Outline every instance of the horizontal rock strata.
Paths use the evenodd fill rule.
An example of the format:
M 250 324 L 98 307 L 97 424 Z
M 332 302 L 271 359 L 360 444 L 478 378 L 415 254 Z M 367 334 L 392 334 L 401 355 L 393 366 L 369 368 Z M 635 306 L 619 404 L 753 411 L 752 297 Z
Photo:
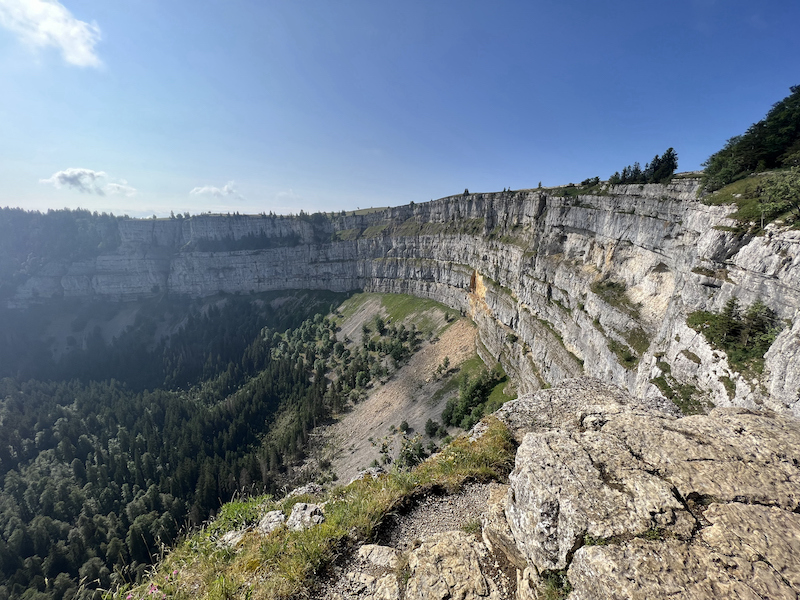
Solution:
M 523 392 L 585 374 L 616 384 L 641 398 L 664 401 L 666 391 L 652 383 L 660 376 L 671 378 L 675 388 L 694 390 L 694 397 L 717 405 L 799 412 L 800 374 L 800 232 L 767 228 L 766 235 L 754 237 L 731 232 L 730 208 L 704 205 L 697 200 L 698 179 L 677 179 L 669 185 L 609 186 L 598 195 L 560 196 L 546 190 L 464 195 L 361 214 L 291 217 L 201 215 L 187 219 L 123 221 L 120 225 L 121 246 L 113 251 L 76 263 L 49 262 L 22 280 L 9 302 L 13 307 L 59 297 L 135 299 L 166 293 L 200 296 L 221 292 L 240 293 L 293 289 L 364 290 L 412 294 L 437 300 L 470 314 L 480 328 L 479 354 L 486 360 L 500 360 Z M 733 370 L 726 357 L 685 324 L 687 315 L 696 310 L 718 310 L 733 296 L 746 306 L 761 298 L 787 323 L 766 358 L 765 374 L 745 377 Z M 265 248 L 236 250 L 242 242 L 261 239 Z

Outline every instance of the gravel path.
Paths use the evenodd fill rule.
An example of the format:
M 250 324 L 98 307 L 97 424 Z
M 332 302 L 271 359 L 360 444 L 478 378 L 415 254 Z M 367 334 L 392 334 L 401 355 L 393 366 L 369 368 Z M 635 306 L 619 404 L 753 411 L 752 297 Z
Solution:
M 393 547 L 403 552 L 411 548 L 415 541 L 432 534 L 446 531 L 459 530 L 480 520 L 480 516 L 486 509 L 490 491 L 495 484 L 468 483 L 457 495 L 441 495 L 431 494 L 426 496 L 415 505 L 408 513 L 391 515 L 387 521 L 384 534 L 380 535 L 376 543 Z
M 490 492 L 498 483 L 469 483 L 464 486 L 458 494 L 450 495 L 429 494 L 419 499 L 407 512 L 390 515 L 384 524 L 382 533 L 377 536 L 375 543 L 392 547 L 403 553 L 412 549 L 420 539 L 435 533 L 457 530 L 480 521 L 481 516 L 486 510 Z M 353 571 L 370 574 L 376 577 L 391 571 L 373 568 L 354 553 L 333 567 L 326 581 L 322 582 L 312 596 L 312 600 L 359 600 L 364 586 L 358 581 L 344 575 Z M 501 590 L 515 590 L 515 578 L 513 570 L 503 569 L 494 557 L 481 566 L 485 575 L 492 578 Z M 509 592 L 508 597 L 514 595 Z

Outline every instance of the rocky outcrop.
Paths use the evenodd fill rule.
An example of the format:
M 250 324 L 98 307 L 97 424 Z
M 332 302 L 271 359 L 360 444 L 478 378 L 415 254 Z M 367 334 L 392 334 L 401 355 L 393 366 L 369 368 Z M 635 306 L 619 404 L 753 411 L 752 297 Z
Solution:
M 715 409 L 709 414 L 681 418 L 655 409 L 609 385 L 589 380 L 573 380 L 566 385 L 508 402 L 496 415 L 507 424 L 520 443 L 505 500 L 504 516 L 490 509 L 484 521 L 484 536 L 519 569 L 518 591 L 533 594 L 556 574 L 569 580 L 570 600 L 617 598 L 797 598 L 800 588 L 800 423 L 790 417 L 735 408 Z
M 547 190 L 462 195 L 363 214 L 288 217 L 203 215 L 186 219 L 124 221 L 120 226 L 121 246 L 112 252 L 76 263 L 49 263 L 20 283 L 10 304 L 20 306 L 49 297 L 101 297 L 129 299 L 168 293 L 202 296 L 219 292 L 242 293 L 284 289 L 364 290 L 407 293 L 437 300 L 470 314 L 480 329 L 479 353 L 487 360 L 499 359 L 522 391 L 532 391 L 584 373 L 615 384 L 643 399 L 663 400 L 668 391 L 653 384 L 660 376 L 698 399 L 720 406 L 764 407 L 800 414 L 800 319 L 800 232 L 768 228 L 766 235 L 754 237 L 731 231 L 730 208 L 705 205 L 697 200 L 698 179 L 684 178 L 667 185 L 631 185 L 606 187 L 599 195 L 559 196 Z M 742 375 L 732 368 L 725 355 L 686 325 L 687 314 L 698 310 L 718 310 L 733 296 L 745 306 L 761 298 L 787 323 L 766 358 L 764 375 Z
M 286 520 L 286 517 L 282 510 L 274 510 L 266 513 L 260 520 L 256 528 L 260 534 L 266 536 L 284 524 Z
M 287 528 L 291 530 L 298 531 L 323 523 L 325 519 L 322 509 L 319 505 L 300 502 L 293 505 L 292 511 L 289 517 L 286 521 Z
M 462 598 L 466 600 L 501 600 L 500 590 L 491 578 L 486 576 L 481 567 L 481 561 L 487 554 L 485 546 L 464 532 L 447 532 L 433 535 L 410 553 L 408 560 L 409 577 L 405 592 L 405 599 L 412 600 Z
M 519 444 L 508 485 L 493 485 L 482 513 L 482 539 L 459 530 L 422 535 L 404 552 L 389 546 L 364 545 L 324 597 L 371 600 L 449 598 L 538 600 L 556 597 L 577 600 L 693 598 L 697 600 L 798 598 L 800 591 L 800 424 L 794 418 L 770 412 L 732 408 L 714 409 L 710 414 L 684 417 L 651 406 L 616 387 L 584 377 L 508 402 L 494 415 L 506 425 Z M 426 528 L 429 510 L 414 511 L 420 528 Z M 479 438 L 487 428 L 476 426 L 470 436 Z

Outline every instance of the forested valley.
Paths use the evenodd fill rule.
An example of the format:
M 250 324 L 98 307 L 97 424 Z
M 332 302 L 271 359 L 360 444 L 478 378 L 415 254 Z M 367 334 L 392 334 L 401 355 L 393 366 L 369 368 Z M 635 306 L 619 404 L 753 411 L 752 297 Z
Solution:
M 0 498 L 0 598 L 63 599 L 101 597 L 101 590 L 136 580 L 182 533 L 205 522 L 224 503 L 236 495 L 279 491 L 300 459 L 310 430 L 408 358 L 420 343 L 419 331 L 383 323 L 360 348 L 338 339 L 336 321 L 328 313 L 345 295 L 300 292 L 288 298 L 228 295 L 206 304 L 179 298 L 150 299 L 130 326 L 108 343 L 77 314 L 72 324 L 78 338 L 67 351 L 55 356 L 24 327 L 34 328 L 46 307 L 39 306 L 28 313 L 4 311 L 0 343 L 0 475 L 4 483 Z M 87 309 L 93 316 L 116 313 L 121 306 L 96 303 Z M 177 323 L 170 335 L 158 338 L 165 322 Z M 269 429 L 279 419 L 281 428 Z

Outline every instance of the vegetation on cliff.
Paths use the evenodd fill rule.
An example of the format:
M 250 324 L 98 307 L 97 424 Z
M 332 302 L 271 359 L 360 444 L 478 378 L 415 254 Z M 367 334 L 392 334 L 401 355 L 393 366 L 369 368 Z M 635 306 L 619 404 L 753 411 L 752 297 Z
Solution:
M 713 346 L 726 352 L 729 361 L 732 367 L 741 372 L 751 372 L 762 373 L 764 362 L 763 357 L 774 341 L 781 329 L 781 324 L 773 311 L 760 300 L 755 302 L 745 309 L 740 308 L 737 298 L 732 297 L 720 312 L 698 311 L 691 313 L 686 321 L 688 325 L 702 334 Z
M 504 395 L 502 389 L 507 381 L 507 377 L 499 364 L 493 369 L 482 368 L 476 376 L 470 377 L 465 373 L 459 384 L 459 391 L 458 398 L 449 399 L 442 414 L 442 420 L 445 425 L 455 426 L 468 430 L 484 416 L 490 414 L 511 398 Z
M 82 210 L 50 210 L 45 213 L 5 207 L 0 209 L 0 298 L 5 299 L 14 293 L 17 285 L 29 276 L 37 273 L 49 263 L 56 261 L 77 261 L 84 260 L 115 249 L 120 243 L 118 224 L 122 217 L 104 213 L 100 214 Z
M 774 105 L 763 119 L 754 124 L 743 134 L 730 138 L 722 149 L 714 154 L 704 163 L 703 186 L 706 193 L 710 192 L 705 201 L 711 204 L 735 204 L 738 210 L 730 216 L 740 222 L 737 231 L 756 233 L 762 230 L 766 224 L 779 219 L 788 224 L 797 223 L 800 218 L 800 86 L 792 86 L 790 95 Z
M 670 180 L 677 168 L 678 162 L 677 154 L 673 148 L 668 148 L 662 156 L 657 155 L 642 169 L 638 162 L 623 168 L 621 173 L 616 171 L 609 179 L 609 183 L 613 185 L 620 184 L 633 184 L 666 183 Z

